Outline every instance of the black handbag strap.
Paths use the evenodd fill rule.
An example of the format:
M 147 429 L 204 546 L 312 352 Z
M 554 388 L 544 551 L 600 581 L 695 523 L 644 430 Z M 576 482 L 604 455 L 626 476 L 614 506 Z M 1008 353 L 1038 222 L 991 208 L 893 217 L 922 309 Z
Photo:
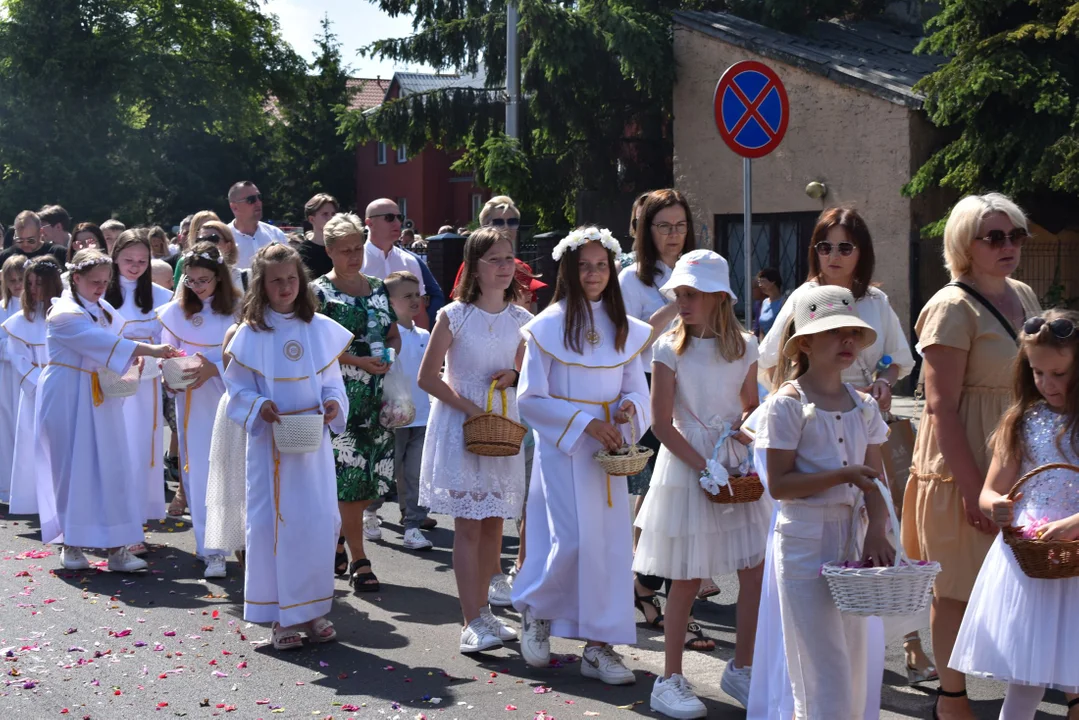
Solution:
M 998 320 L 1013 340 L 1018 346 L 1019 340 L 1018 335 L 1010 322 L 1004 317 L 1002 313 L 974 288 L 960 281 L 956 280 L 948 283 L 948 286 L 957 287 L 964 291 L 976 300 L 992 313 L 994 317 Z

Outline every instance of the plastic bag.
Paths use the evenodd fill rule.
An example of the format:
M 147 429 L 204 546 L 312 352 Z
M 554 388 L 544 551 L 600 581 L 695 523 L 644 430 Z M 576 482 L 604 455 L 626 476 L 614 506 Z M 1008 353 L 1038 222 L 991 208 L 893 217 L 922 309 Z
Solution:
M 379 421 L 383 428 L 392 429 L 409 425 L 415 420 L 416 410 L 412 398 L 411 383 L 416 380 L 407 377 L 400 362 L 394 362 L 383 378 L 381 407 L 379 414 Z

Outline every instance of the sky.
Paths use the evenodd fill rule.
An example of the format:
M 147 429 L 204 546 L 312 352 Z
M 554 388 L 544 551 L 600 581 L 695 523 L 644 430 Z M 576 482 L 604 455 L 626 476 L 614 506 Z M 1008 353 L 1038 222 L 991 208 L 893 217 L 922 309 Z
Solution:
M 359 56 L 356 51 L 376 40 L 411 35 L 411 17 L 400 16 L 392 19 L 368 0 L 268 0 L 264 5 L 264 12 L 278 15 L 282 35 L 304 59 L 310 61 L 316 52 L 315 38 L 320 34 L 320 21 L 327 14 L 332 23 L 332 31 L 340 41 L 343 60 L 351 67 L 351 75 L 359 77 L 391 77 L 395 70 L 432 71 L 429 67 L 418 65 L 397 65 L 393 61 Z

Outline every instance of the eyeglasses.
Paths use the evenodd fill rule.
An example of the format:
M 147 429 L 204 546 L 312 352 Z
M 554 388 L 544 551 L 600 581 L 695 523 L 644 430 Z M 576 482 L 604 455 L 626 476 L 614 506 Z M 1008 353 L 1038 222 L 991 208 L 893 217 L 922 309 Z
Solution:
M 1059 318 L 1047 322 L 1043 317 L 1035 317 L 1024 322 L 1023 331 L 1026 335 L 1032 336 L 1038 334 L 1043 327 L 1047 326 L 1052 334 L 1059 340 L 1065 340 L 1073 336 L 1075 332 L 1075 326 L 1073 322 L 1066 318 Z
M 196 240 L 200 242 L 203 241 L 207 241 L 212 243 L 216 245 L 220 243 L 222 239 L 221 235 L 217 233 L 205 235 L 200 235 Z
M 183 279 L 183 282 L 185 286 L 193 290 L 198 290 L 208 286 L 211 284 L 216 282 L 216 277 L 213 277 L 201 280 L 194 280 L 185 275 Z
M 853 254 L 856 247 L 853 243 L 847 242 L 841 242 L 837 244 L 827 241 L 817 242 L 814 247 L 818 255 L 823 256 L 827 256 L 832 254 L 834 250 L 837 250 L 840 256 L 847 257 Z
M 657 223 L 653 223 L 652 226 L 662 235 L 667 236 L 676 233 L 680 235 L 685 235 L 688 231 L 688 221 L 682 221 L 675 224 L 665 222 Z
M 520 224 L 520 218 L 492 218 L 488 221 L 490 225 L 496 227 L 502 227 L 517 228 Z
M 404 214 L 396 213 L 386 213 L 382 214 L 378 214 L 367 217 L 372 218 L 380 217 L 384 218 L 387 223 L 391 223 L 395 220 L 399 222 L 403 222 L 405 218 Z
M 245 203 L 251 205 L 255 204 L 262 201 L 262 196 L 259 192 L 246 197 L 237 200 L 234 202 L 241 203 Z
M 983 236 L 975 239 L 985 242 L 994 250 L 998 250 L 1004 247 L 1005 240 L 1010 240 L 1011 244 L 1017 248 L 1021 247 L 1030 236 L 1029 232 L 1025 229 L 1021 228 L 1017 228 L 1007 233 L 1002 230 L 993 230 L 988 232 Z

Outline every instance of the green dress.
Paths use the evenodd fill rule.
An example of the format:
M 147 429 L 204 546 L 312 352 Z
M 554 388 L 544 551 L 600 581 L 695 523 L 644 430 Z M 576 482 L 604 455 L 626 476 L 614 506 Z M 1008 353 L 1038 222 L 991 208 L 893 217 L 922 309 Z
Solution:
M 335 459 L 339 501 L 349 502 L 375 500 L 388 492 L 394 480 L 395 433 L 381 426 L 378 420 L 382 394 L 383 376 L 372 375 L 356 366 L 342 364 L 341 368 L 349 404 L 349 413 L 344 431 L 333 437 L 332 444 Z M 320 311 L 352 332 L 355 337 L 346 352 L 356 356 L 371 356 L 371 342 L 386 343 L 386 335 L 397 320 L 383 282 L 376 277 L 367 277 L 372 293 L 366 297 L 355 297 L 340 291 L 327 276 L 321 276 L 311 284 L 319 301 Z

